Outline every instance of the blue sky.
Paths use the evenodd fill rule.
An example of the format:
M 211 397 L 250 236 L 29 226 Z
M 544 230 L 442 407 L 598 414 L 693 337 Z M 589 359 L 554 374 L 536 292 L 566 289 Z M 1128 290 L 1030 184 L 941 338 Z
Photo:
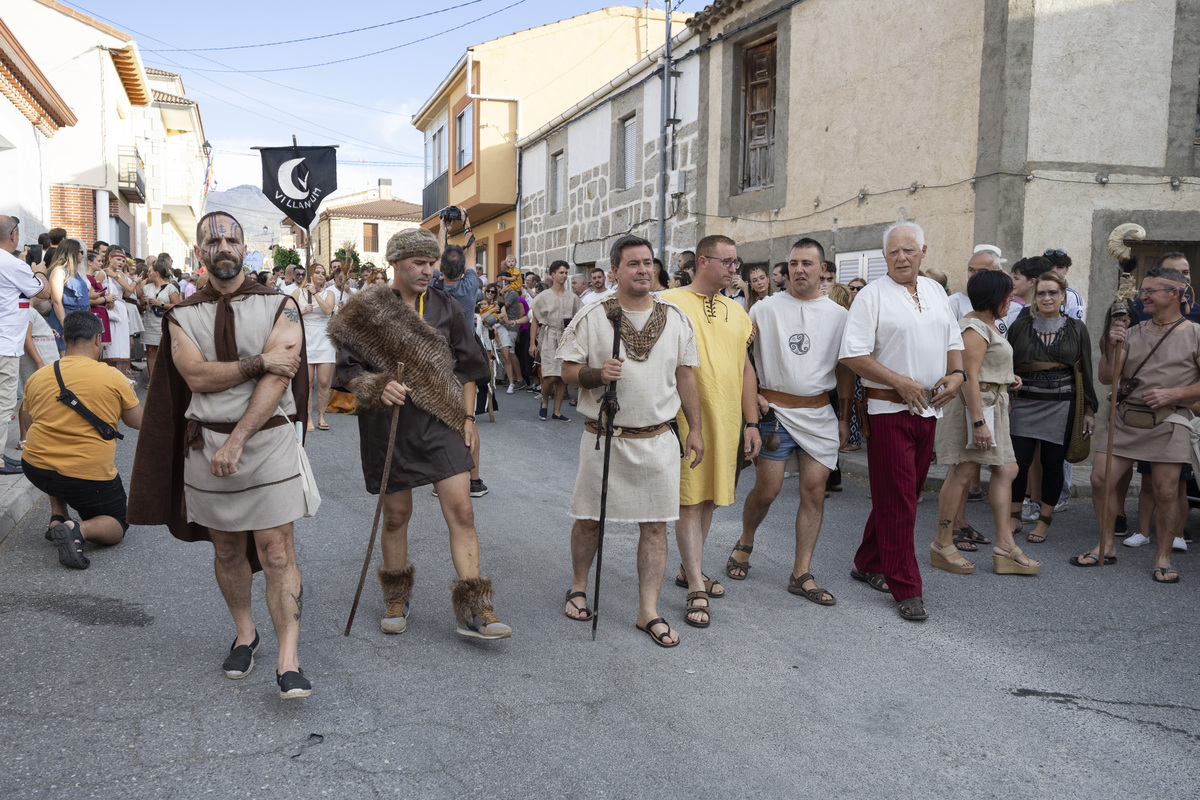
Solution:
M 216 189 L 261 183 L 259 159 L 250 147 L 290 144 L 293 133 L 301 145 L 339 144 L 339 195 L 373 187 L 379 178 L 392 178 L 396 196 L 420 203 L 422 139 L 409 120 L 469 45 L 610 5 L 643 5 L 639 2 L 598 2 L 594 0 L 434 0 L 430 2 L 279 2 L 275 0 L 216 0 L 190 4 L 143 0 L 62 2 L 133 35 L 148 66 L 182 74 L 187 95 L 199 103 L 207 137 L 213 146 Z M 675 8 L 687 14 L 703 9 L 706 0 L 681 0 Z M 650 0 L 650 8 L 663 9 L 663 0 Z M 282 44 L 272 44 L 320 36 L 328 38 Z M 359 28 L 371 29 L 334 36 L 328 35 Z M 613 76 L 597 76 L 598 84 Z

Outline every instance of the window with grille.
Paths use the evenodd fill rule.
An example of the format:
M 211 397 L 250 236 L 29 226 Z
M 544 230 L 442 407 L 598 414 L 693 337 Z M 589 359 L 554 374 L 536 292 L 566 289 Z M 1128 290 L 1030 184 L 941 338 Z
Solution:
M 567 188 L 565 154 L 561 151 L 551 156 L 551 179 L 550 183 L 551 191 L 551 213 L 561 213 L 565 208 L 566 186 Z
M 363 251 L 375 253 L 379 252 L 379 240 L 378 223 L 363 223 Z
M 752 191 L 771 186 L 773 182 L 773 168 L 776 79 L 776 40 L 745 48 L 743 62 L 742 101 L 743 105 L 743 123 L 741 149 L 743 191 Z
M 456 117 L 455 128 L 456 169 L 461 169 L 472 162 L 473 154 L 473 114 L 471 105 L 467 105 Z
M 638 144 L 638 130 L 636 116 L 632 116 L 622 121 L 623 130 L 621 156 L 621 163 L 622 167 L 620 189 L 628 189 L 633 187 L 636 181 L 636 166 L 639 149 Z
M 881 249 L 873 250 L 840 253 L 836 255 L 835 263 L 837 268 L 837 282 L 844 284 L 855 278 L 862 278 L 869 283 L 887 273 L 887 266 Z

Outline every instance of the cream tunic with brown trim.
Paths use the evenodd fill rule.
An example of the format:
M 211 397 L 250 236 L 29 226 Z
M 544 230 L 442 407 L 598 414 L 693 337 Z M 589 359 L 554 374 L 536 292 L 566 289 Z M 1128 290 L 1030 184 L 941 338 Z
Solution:
M 292 424 L 259 431 L 247 441 L 234 474 L 226 477 L 213 476 L 210 467 L 213 456 L 229 437 L 204 428 L 202 452 L 189 450 L 185 457 L 184 494 L 187 519 L 215 530 L 232 531 L 262 530 L 292 522 L 304 515 L 306 508 L 299 472 L 299 444 Z M 285 296 L 243 295 L 232 302 L 239 360 L 261 354 L 274 325 L 279 304 L 287 301 Z M 258 380 L 248 380 L 221 392 L 193 393 L 185 418 L 202 422 L 238 422 L 245 413 Z M 171 317 L 198 348 L 206 361 L 216 361 L 215 334 L 216 303 L 204 303 L 176 308 Z M 295 405 L 290 390 L 284 390 L 276 414 L 295 415 Z

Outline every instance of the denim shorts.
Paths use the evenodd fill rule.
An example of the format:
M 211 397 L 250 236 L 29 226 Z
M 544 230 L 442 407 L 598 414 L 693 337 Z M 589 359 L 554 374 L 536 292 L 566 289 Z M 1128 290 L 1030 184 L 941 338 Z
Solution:
M 760 434 L 764 444 L 758 456 L 775 461 L 786 461 L 794 452 L 800 455 L 807 455 L 806 451 L 793 439 L 782 423 L 776 421 L 761 423 L 760 428 Z M 766 439 L 773 433 L 777 434 L 780 441 L 779 447 L 773 450 L 768 450 L 765 445 Z

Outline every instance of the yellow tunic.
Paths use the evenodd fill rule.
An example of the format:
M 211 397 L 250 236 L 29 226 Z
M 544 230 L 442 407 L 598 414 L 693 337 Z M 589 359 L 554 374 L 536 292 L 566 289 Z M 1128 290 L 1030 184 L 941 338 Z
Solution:
M 731 505 L 736 499 L 736 473 L 742 424 L 741 397 L 743 385 L 743 371 L 748 347 L 753 340 L 751 319 L 737 302 L 717 294 L 711 300 L 685 287 L 663 292 L 658 296 L 679 306 L 693 323 L 700 364 L 694 371 L 698 385 L 705 453 L 702 463 L 693 471 L 686 462 L 681 468 L 680 506 L 692 505 L 711 499 L 717 506 Z M 678 416 L 681 437 L 685 442 L 688 428 L 681 412 Z

